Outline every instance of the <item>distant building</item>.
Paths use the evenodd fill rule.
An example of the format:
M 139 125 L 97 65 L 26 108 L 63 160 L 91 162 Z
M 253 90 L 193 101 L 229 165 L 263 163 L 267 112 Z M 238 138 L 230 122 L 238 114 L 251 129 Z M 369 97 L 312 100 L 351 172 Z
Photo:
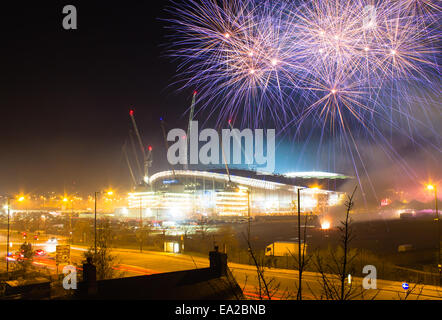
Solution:
M 253 171 L 241 170 L 230 170 L 230 176 L 221 170 L 204 171 L 190 170 L 176 170 L 156 173 L 150 177 L 150 185 L 138 188 L 128 196 L 128 209 L 118 211 L 119 216 L 140 217 L 155 220 L 183 220 L 194 216 L 217 217 L 229 216 L 237 217 L 248 216 L 249 212 L 251 216 L 264 215 L 288 215 L 293 213 L 297 206 L 297 190 L 301 188 L 301 212 L 325 213 L 329 207 L 339 204 L 342 200 L 344 194 L 336 191 L 349 177 L 333 173 L 317 172 L 291 173 L 284 175 L 261 174 Z

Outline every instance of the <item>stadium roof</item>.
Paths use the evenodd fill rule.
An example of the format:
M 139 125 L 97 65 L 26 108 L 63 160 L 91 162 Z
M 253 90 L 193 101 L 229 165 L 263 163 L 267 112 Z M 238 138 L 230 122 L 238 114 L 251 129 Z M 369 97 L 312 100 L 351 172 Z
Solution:
M 351 177 L 342 174 L 326 172 L 318 171 L 306 171 L 304 172 L 290 172 L 283 174 L 284 176 L 292 178 L 307 178 L 326 179 L 347 179 Z
M 214 169 L 210 171 L 188 170 L 184 170 L 164 171 L 153 174 L 150 178 L 150 183 L 154 183 L 158 180 L 174 177 L 181 177 L 185 176 L 190 177 L 198 177 L 218 180 L 227 182 L 230 181 L 245 186 L 254 187 L 272 190 L 283 189 L 288 189 L 295 191 L 299 188 L 311 188 L 311 186 L 319 184 L 323 192 L 327 192 L 327 190 L 337 190 L 336 181 L 343 182 L 350 177 L 338 174 L 322 172 L 318 172 L 306 174 L 296 173 L 291 173 L 293 176 L 285 175 L 263 175 L 253 171 L 231 169 L 230 176 L 221 170 Z

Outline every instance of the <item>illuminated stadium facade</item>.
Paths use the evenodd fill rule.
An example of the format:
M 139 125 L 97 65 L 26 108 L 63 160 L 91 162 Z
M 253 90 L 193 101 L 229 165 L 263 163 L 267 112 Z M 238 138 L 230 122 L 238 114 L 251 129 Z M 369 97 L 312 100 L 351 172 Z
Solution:
M 144 219 L 159 220 L 181 220 L 204 216 L 209 218 L 226 217 L 239 217 L 248 216 L 249 212 L 251 216 L 262 215 L 291 215 L 297 207 L 297 190 L 301 188 L 301 212 L 311 212 L 315 214 L 325 213 L 330 206 L 335 206 L 342 201 L 344 194 L 330 189 L 336 190 L 348 177 L 336 174 L 322 172 L 294 173 L 279 175 L 260 174 L 254 171 L 240 170 L 230 170 L 230 175 L 222 170 L 201 171 L 193 170 L 173 170 L 156 173 L 149 178 L 150 185 L 141 189 L 140 188 L 129 194 L 128 204 L 130 208 L 123 213 L 129 217 L 138 218 L 141 213 Z

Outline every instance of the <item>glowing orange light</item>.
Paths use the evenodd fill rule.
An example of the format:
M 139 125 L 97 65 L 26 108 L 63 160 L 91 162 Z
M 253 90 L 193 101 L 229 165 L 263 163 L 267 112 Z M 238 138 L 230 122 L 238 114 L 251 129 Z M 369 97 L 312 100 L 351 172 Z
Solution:
M 322 230 L 326 230 L 330 229 L 330 225 L 331 226 L 329 221 L 325 220 L 321 223 L 321 228 Z

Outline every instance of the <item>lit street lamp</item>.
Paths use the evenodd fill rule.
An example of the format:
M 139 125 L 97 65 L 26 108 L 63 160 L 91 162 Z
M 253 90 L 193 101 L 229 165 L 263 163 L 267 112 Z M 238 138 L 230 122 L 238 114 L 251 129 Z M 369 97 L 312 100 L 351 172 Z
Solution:
M 12 200 L 15 198 L 9 197 L 7 199 L 7 217 L 8 215 L 7 224 L 7 245 L 6 264 L 6 270 L 9 280 L 9 256 L 10 238 L 10 200 Z M 25 199 L 23 196 L 18 199 L 19 202 L 23 202 Z
M 248 205 L 248 234 L 249 240 L 250 242 L 251 228 L 251 215 L 250 198 L 250 191 L 251 190 L 247 189 L 247 195 L 248 199 L 247 197 Z
M 297 202 L 298 224 L 298 269 L 299 267 L 298 274 L 299 279 L 298 282 L 298 286 L 297 299 L 302 300 L 302 270 L 304 266 L 304 257 L 303 253 L 301 256 L 301 246 L 305 246 L 306 244 L 302 244 L 301 241 L 301 189 L 304 189 L 298 187 L 297 190 Z M 311 187 L 310 189 L 315 190 L 319 190 L 320 188 L 316 186 L 315 187 Z M 306 215 L 303 219 L 307 219 Z M 304 253 L 304 248 L 303 251 Z
M 72 237 L 71 239 L 72 232 L 71 219 L 71 215 L 69 215 L 69 226 L 70 240 L 71 244 L 72 242 Z M 69 202 L 69 199 L 66 197 L 65 196 L 62 200 L 66 205 L 67 203 L 68 202 Z M 65 208 L 65 212 L 67 209 L 67 204 Z M 74 201 L 72 200 L 70 200 L 70 201 Z M 63 210 L 63 207 L 62 208 Z
M 7 222 L 7 247 L 6 264 L 6 270 L 9 280 L 9 248 L 10 230 L 10 197 L 8 197 L 7 200 L 7 213 L 8 217 Z
M 434 191 L 435 203 L 436 216 L 435 220 L 437 224 L 438 232 L 438 261 L 439 281 L 439 285 L 441 285 L 442 287 L 442 274 L 441 253 L 441 236 L 439 219 L 438 204 L 437 186 L 435 185 L 429 184 L 428 186 L 427 184 L 427 189 L 431 191 Z
M 143 220 L 142 213 L 143 215 L 142 206 L 142 199 L 141 194 L 139 198 L 140 202 L 140 209 L 139 207 L 140 219 L 140 251 L 142 254 L 143 240 Z
M 302 270 L 301 251 L 301 220 L 300 215 L 301 217 L 301 213 L 300 206 L 301 208 L 300 194 L 301 188 L 297 188 L 297 203 L 298 223 L 298 263 L 299 267 L 298 272 L 299 277 L 298 286 L 298 292 L 297 296 L 298 300 L 302 300 L 301 290 L 302 286 L 302 275 L 301 268 Z
M 239 192 L 246 192 L 247 194 L 247 198 L 248 216 L 248 234 L 247 239 L 249 242 L 250 244 L 251 228 L 251 220 L 250 195 L 250 191 L 249 189 L 245 187 L 239 186 L 238 189 Z
M 95 257 L 97 254 L 97 229 L 96 225 L 97 219 L 97 195 L 103 193 L 103 191 L 97 191 L 95 192 L 94 193 L 94 249 Z M 108 195 L 113 195 L 113 191 L 109 191 L 105 193 Z
M 73 205 L 74 207 L 74 199 L 69 200 L 71 201 L 71 212 L 69 218 L 69 223 L 70 239 L 70 240 L 71 245 L 73 241 L 72 232 L 72 216 L 74 212 Z
M 64 197 L 62 201 L 65 203 L 71 202 L 71 210 L 69 214 L 68 212 L 69 218 L 69 237 L 71 245 L 72 243 L 72 219 L 73 211 L 74 199 L 72 198 L 70 199 L 66 197 Z M 68 206 L 66 204 L 65 211 L 68 210 Z

